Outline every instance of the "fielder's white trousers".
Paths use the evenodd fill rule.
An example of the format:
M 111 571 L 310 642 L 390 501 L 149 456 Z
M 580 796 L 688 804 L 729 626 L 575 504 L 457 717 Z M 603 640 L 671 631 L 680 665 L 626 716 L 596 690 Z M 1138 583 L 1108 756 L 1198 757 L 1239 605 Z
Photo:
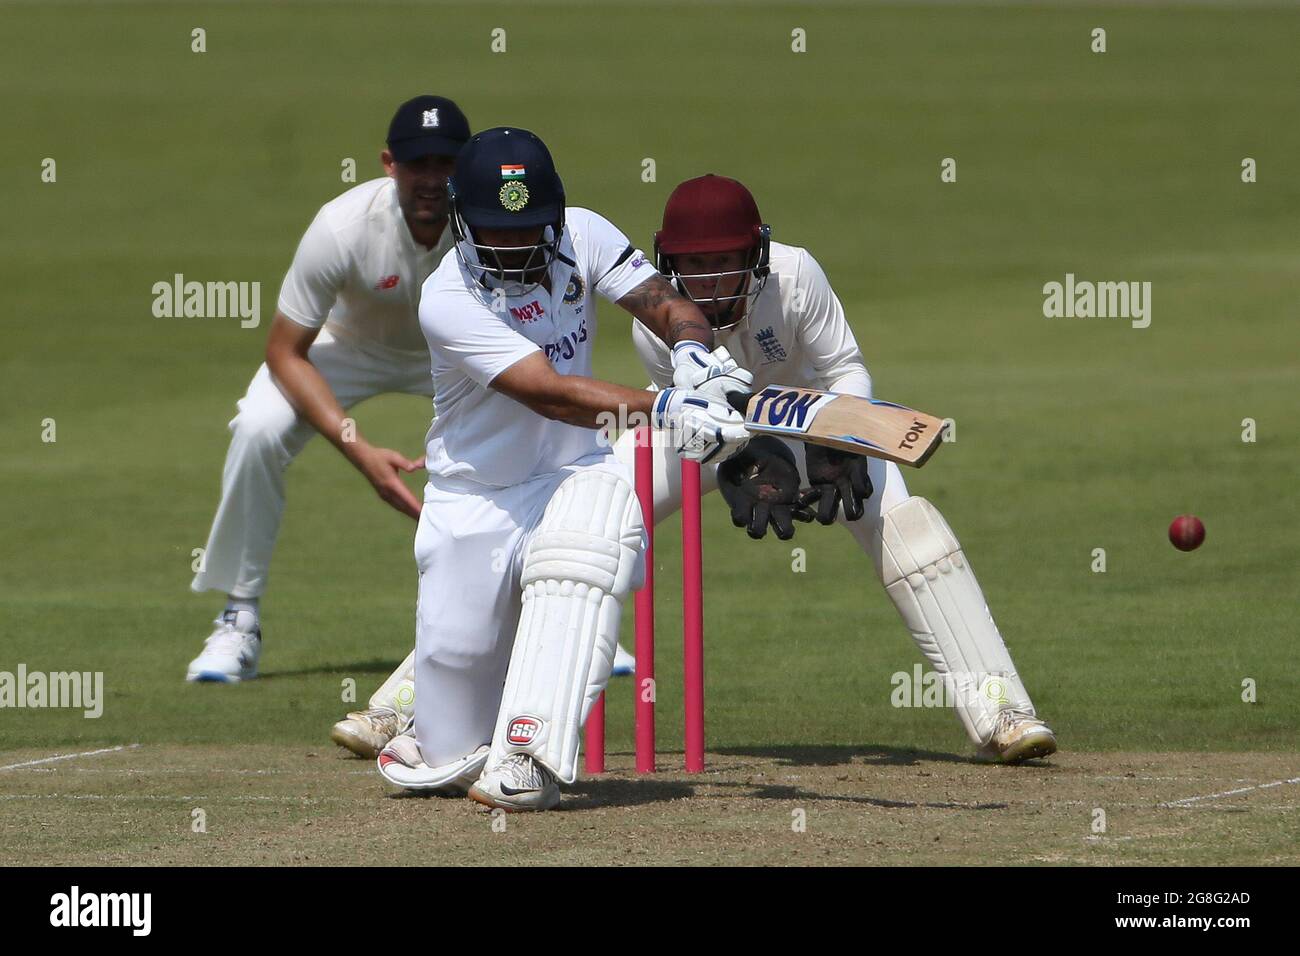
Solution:
M 285 504 L 285 471 L 316 431 L 300 417 L 278 387 L 265 363 L 258 369 L 229 426 L 232 436 L 223 471 L 222 492 L 199 571 L 190 587 L 195 591 L 217 590 L 238 598 L 259 597 L 265 589 L 268 571 Z M 311 363 L 318 369 L 345 410 L 372 396 L 392 392 L 433 397 L 428 354 L 378 349 L 338 337 L 327 327 L 321 331 L 307 353 Z
M 432 767 L 448 764 L 492 741 L 521 611 L 521 577 L 526 546 L 560 483 L 576 471 L 597 468 L 618 471 L 630 484 L 631 474 L 613 458 L 604 454 L 508 488 L 494 488 L 467 481 L 428 482 L 414 546 L 419 574 L 415 679 L 415 735 L 425 762 Z

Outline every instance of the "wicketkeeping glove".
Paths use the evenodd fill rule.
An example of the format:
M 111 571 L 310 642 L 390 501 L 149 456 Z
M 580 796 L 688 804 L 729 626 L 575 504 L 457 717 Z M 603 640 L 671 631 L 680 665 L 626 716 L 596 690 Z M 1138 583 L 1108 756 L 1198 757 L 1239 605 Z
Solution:
M 769 436 L 752 438 L 745 448 L 719 465 L 717 474 L 720 491 L 730 508 L 735 527 L 744 527 L 751 538 L 762 539 L 770 523 L 779 539 L 788 540 L 794 536 L 794 520 L 808 522 L 813 520 L 812 512 L 800 502 L 800 480 L 795 457 L 782 441 Z
M 833 524 L 842 501 L 845 519 L 857 521 L 864 515 L 864 503 L 873 493 L 873 486 L 868 473 L 868 459 L 863 456 L 813 444 L 805 444 L 805 461 L 810 487 L 800 499 L 801 506 L 809 507 L 816 503 L 817 507 L 816 519 L 823 525 Z

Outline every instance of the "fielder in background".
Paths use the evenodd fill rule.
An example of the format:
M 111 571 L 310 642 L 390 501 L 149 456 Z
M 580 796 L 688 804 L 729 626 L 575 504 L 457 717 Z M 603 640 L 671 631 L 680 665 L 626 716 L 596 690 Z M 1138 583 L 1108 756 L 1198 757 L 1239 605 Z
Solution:
M 372 396 L 393 391 L 432 398 L 427 352 L 417 319 L 419 288 L 451 246 L 447 225 L 446 185 L 456 154 L 470 136 L 468 121 L 454 102 L 438 96 L 420 96 L 401 104 L 392 119 L 381 160 L 387 175 L 358 185 L 324 205 L 308 228 L 282 286 L 262 365 L 239 404 L 223 473 L 221 498 L 193 591 L 223 591 L 228 601 L 201 653 L 189 664 L 187 680 L 231 683 L 256 678 L 262 643 L 259 606 L 284 507 L 286 469 L 314 433 L 322 433 L 367 478 L 385 503 L 416 520 L 421 505 L 399 476 L 420 466 L 396 451 L 374 446 L 345 426 L 345 410 Z M 409 697 L 410 659 L 381 691 L 384 699 Z M 396 714 L 388 736 L 398 730 Z
M 727 392 L 748 389 L 749 375 L 713 353 L 713 332 L 699 308 L 673 288 L 615 226 L 590 210 L 566 206 L 564 191 L 545 144 L 526 129 L 498 128 L 475 135 L 460 154 L 448 190 L 455 249 L 424 284 L 418 315 L 428 345 L 439 408 L 425 447 L 429 475 L 414 548 L 418 567 L 415 717 L 411 731 L 395 737 L 378 757 L 379 771 L 392 783 L 411 789 L 465 792 L 481 804 L 513 810 L 548 810 L 560 801 L 559 783 L 575 780 L 581 727 L 611 673 L 623 601 L 643 578 L 644 531 L 630 470 L 616 460 L 598 428 L 603 419 L 636 415 L 672 432 L 673 455 L 703 462 L 729 457 L 749 440 L 740 415 L 726 403 Z M 592 356 L 597 327 L 592 293 L 615 302 L 661 339 L 677 384 L 653 393 L 592 378 Z
M 1037 715 L 956 537 L 938 510 L 923 497 L 910 496 L 897 464 L 763 435 L 721 466 L 701 468 L 703 492 L 721 486 L 735 522 L 757 539 L 771 525 L 781 539 L 792 537 L 796 519 L 842 524 L 872 559 L 877 576 L 921 651 L 943 678 L 963 727 L 983 757 L 1011 763 L 1056 752 L 1055 735 Z M 700 306 L 712 326 L 719 346 L 754 375 L 753 390 L 774 384 L 811 387 L 871 398 L 872 381 L 841 305 L 820 266 L 806 250 L 773 241 L 749 190 L 736 180 L 709 174 L 680 184 L 669 197 L 655 242 L 657 266 L 679 291 Z M 655 443 L 655 524 L 681 508 L 680 470 L 674 450 Z M 635 346 L 656 387 L 671 386 L 674 378 L 674 358 L 653 331 L 634 322 Z M 635 439 L 629 430 L 615 445 L 619 460 L 632 467 Z

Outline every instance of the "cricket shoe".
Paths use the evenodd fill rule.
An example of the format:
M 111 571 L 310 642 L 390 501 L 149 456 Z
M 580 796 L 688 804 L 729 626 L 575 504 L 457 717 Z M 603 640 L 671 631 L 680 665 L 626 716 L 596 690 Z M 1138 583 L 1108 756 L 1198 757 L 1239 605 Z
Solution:
M 611 672 L 611 676 L 628 676 L 634 674 L 636 665 L 635 657 L 627 651 L 620 644 L 616 646 L 616 651 Z
M 1025 711 L 1009 707 L 999 712 L 990 742 L 981 749 L 980 756 L 987 760 L 1009 764 L 1015 764 L 1030 759 L 1045 757 L 1057 752 L 1056 736 L 1043 721 Z
M 470 798 L 484 805 L 509 811 L 531 811 L 552 809 L 560 802 L 561 796 L 556 776 L 528 754 L 512 753 L 490 770 L 485 770 L 469 791 Z
M 391 707 L 380 706 L 348 713 L 346 718 L 335 723 L 330 733 L 332 741 L 362 758 L 377 759 L 382 749 L 402 731 L 404 718 Z
M 186 680 L 192 682 L 238 683 L 256 678 L 261 647 L 261 632 L 254 615 L 247 611 L 226 610 L 214 623 L 215 628 L 206 640 L 204 650 L 189 664 Z
M 489 752 L 489 745 L 483 744 L 471 754 L 440 767 L 431 767 L 424 761 L 413 732 L 413 721 L 408 720 L 407 731 L 396 736 L 381 749 L 377 758 L 378 770 L 385 780 L 406 790 L 436 793 L 449 796 L 464 796 L 481 773 Z

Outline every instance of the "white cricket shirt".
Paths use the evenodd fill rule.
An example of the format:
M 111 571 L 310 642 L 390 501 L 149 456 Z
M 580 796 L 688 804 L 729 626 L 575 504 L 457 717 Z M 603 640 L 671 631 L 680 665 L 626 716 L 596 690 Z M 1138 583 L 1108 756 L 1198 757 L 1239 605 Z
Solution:
M 716 344 L 725 346 L 739 365 L 753 373 L 755 391 L 772 384 L 811 387 L 871 398 L 871 378 L 840 303 L 821 267 L 805 249 L 774 242 L 770 243 L 770 275 L 763 290 L 750 305 L 747 317 L 737 327 L 717 335 Z M 673 371 L 670 349 L 657 335 L 635 320 L 632 333 L 637 352 L 658 388 L 672 385 Z
M 419 306 L 420 326 L 428 345 L 439 414 L 427 436 L 426 463 L 431 479 L 507 487 L 581 461 L 608 455 L 609 448 L 600 444 L 598 431 L 548 419 L 488 385 L 508 367 L 538 351 L 544 354 L 560 374 L 591 376 L 596 320 L 592 291 L 614 302 L 658 272 L 614 225 L 590 210 L 568 206 L 559 251 L 549 270 L 551 292 L 540 285 L 524 295 L 500 295 L 482 286 L 462 264 L 453 249 L 424 284 Z
M 398 205 L 395 180 L 385 177 L 359 184 L 322 206 L 304 235 L 282 285 L 278 303 L 279 311 L 296 323 L 311 328 L 328 327 L 333 334 L 370 350 L 422 354 L 426 348 L 417 317 L 421 286 L 453 243 L 450 226 L 446 227 L 435 249 L 428 249 L 414 239 Z

